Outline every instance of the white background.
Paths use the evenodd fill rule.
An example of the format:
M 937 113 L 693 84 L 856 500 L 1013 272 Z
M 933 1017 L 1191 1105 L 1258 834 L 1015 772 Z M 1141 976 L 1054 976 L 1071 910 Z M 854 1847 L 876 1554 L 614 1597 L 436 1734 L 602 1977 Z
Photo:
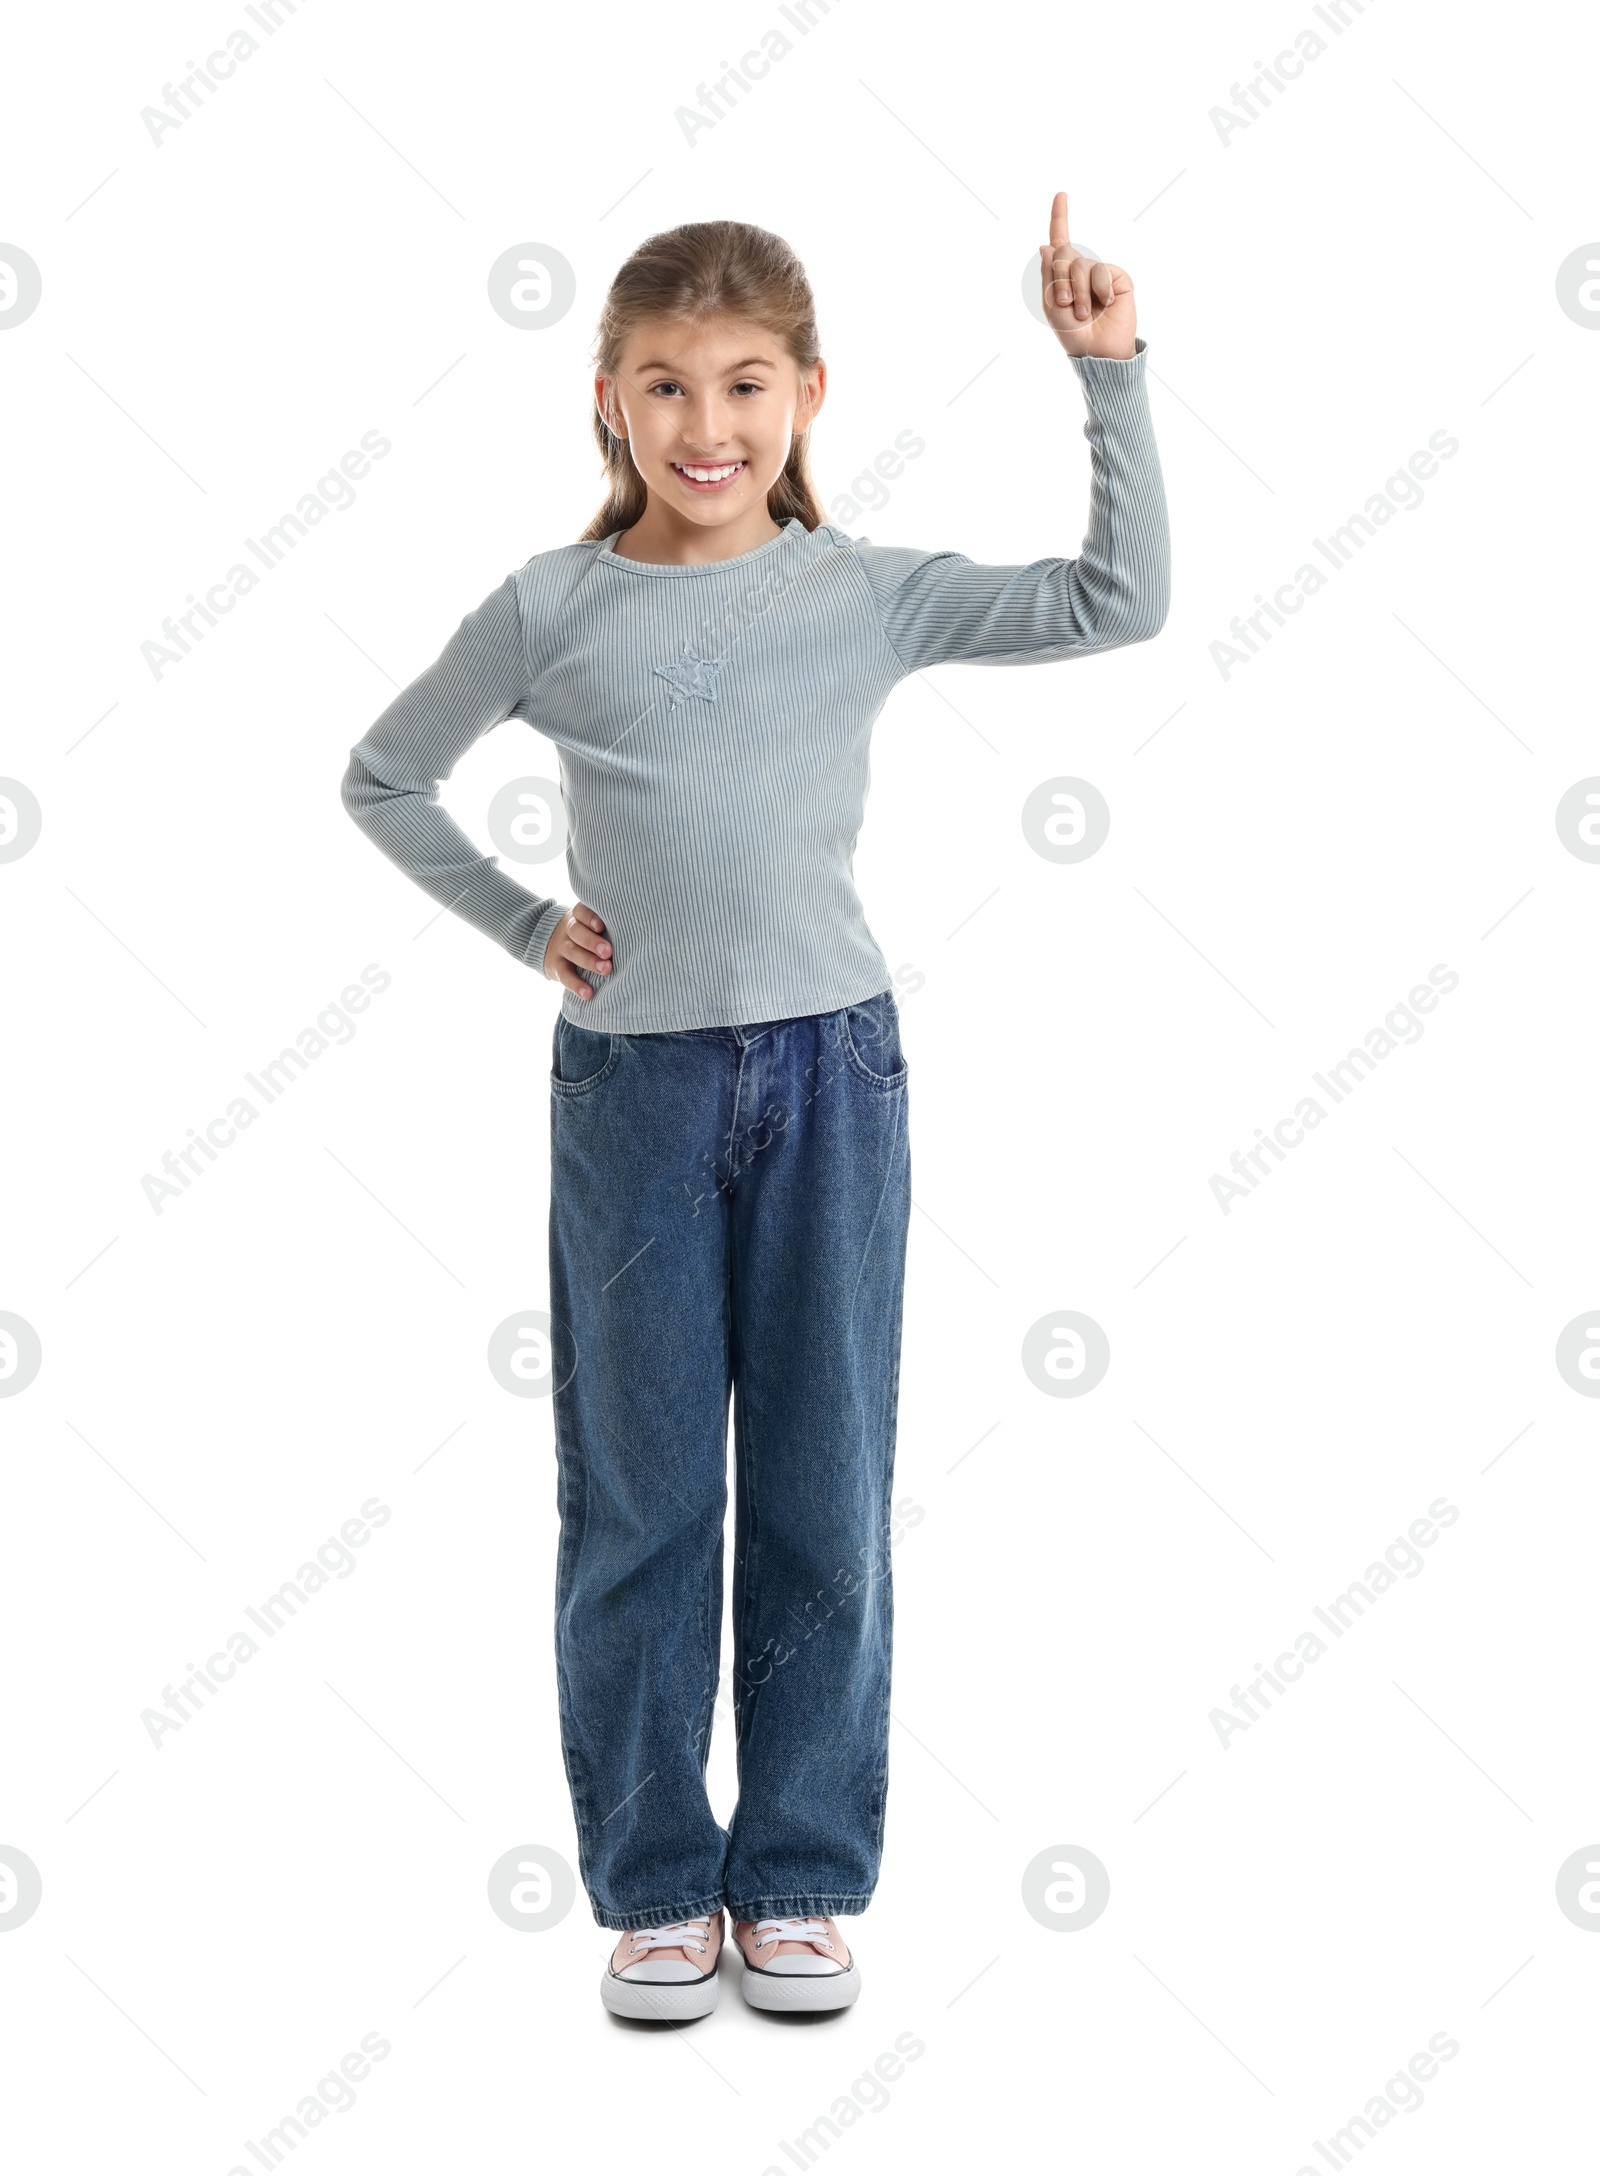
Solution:
M 8 2123 L 19 2168 L 227 2172 L 371 2031 L 392 2052 L 292 2158 L 315 2171 L 649 2164 L 757 2176 L 904 2033 L 926 2052 L 822 2154 L 830 2167 L 1298 2170 L 1439 2032 L 1460 2050 L 1364 2150 L 1387 2171 L 1553 2166 L 1588 2130 L 1598 1942 L 1557 1908 L 1556 1869 L 1600 1836 L 1594 1715 L 1597 1408 L 1554 1365 L 1561 1328 L 1597 1305 L 1595 866 L 1562 846 L 1555 804 L 1599 767 L 1593 655 L 1596 334 L 1557 307 L 1556 269 L 1594 236 L 1593 38 L 1577 12 L 1370 4 L 1341 37 L 1292 5 L 1082 11 L 1010 3 L 939 18 L 844 0 L 691 148 L 674 110 L 781 18 L 776 7 L 402 10 L 308 0 L 199 114 L 153 146 L 139 112 L 246 18 L 241 0 L 25 15 L 9 31 L 1 238 L 42 267 L 42 304 L 2 340 L 8 717 L 1 767 L 42 805 L 39 844 L 0 869 L 10 1053 L 1 1306 L 38 1333 L 44 1364 L 4 1415 L 4 1844 L 40 1867 L 43 1903 L 0 1944 Z M 920 674 L 885 709 L 857 879 L 899 987 L 910 1074 L 914 1191 L 896 1494 L 921 1512 L 894 1548 L 897 1637 L 887 1850 L 852 2012 L 796 2028 L 724 2002 L 686 2032 L 616 2025 L 595 1993 L 609 1943 L 580 1899 L 551 1931 L 515 1932 L 488 1909 L 489 1866 L 524 1844 L 576 1858 L 554 1707 L 550 1405 L 507 1395 L 485 1363 L 494 1326 L 546 1301 L 547 1079 L 555 992 L 388 866 L 339 805 L 348 748 L 508 570 L 578 534 L 598 504 L 588 349 L 607 280 L 646 233 L 724 215 L 783 233 L 812 275 L 832 384 L 813 459 L 827 504 L 902 430 L 927 444 L 855 533 L 1007 563 L 1078 550 L 1087 512 L 1082 393 L 1019 289 L 1061 186 L 1079 238 L 1133 273 L 1174 540 L 1173 610 L 1154 643 L 1063 667 Z M 140 649 L 371 429 L 393 445 L 339 513 L 158 681 Z M 374 1495 L 393 1517 L 302 1615 L 156 1751 L 142 1714 Z M 158 1216 L 141 1184 L 372 961 L 393 978 L 358 1026 Z M 1460 977 L 1425 1026 L 1226 1216 L 1208 1183 L 1441 962 Z M 1272 1711 L 1223 1747 L 1209 1717 L 1441 1495 L 1460 1517 Z M 1440 430 L 1460 450 L 1256 658 L 1224 680 L 1209 649 Z M 572 312 L 532 333 L 490 311 L 487 267 L 519 242 L 559 248 L 578 274 Z M 1110 839 L 1075 867 L 1031 852 L 1018 813 L 1039 782 L 1070 775 L 1106 795 Z M 1030 1325 L 1070 1308 L 1105 1328 L 1112 1365 L 1085 1398 L 1041 1395 L 1019 1358 Z M 1112 1891 L 1093 1926 L 1043 1926 L 1023 1907 L 1022 1869 L 1055 1846 L 1095 1853 Z M 475 838 L 501 784 L 555 773 L 551 747 L 511 723 L 461 762 L 445 798 Z M 1311 24 L 1329 49 L 1225 147 L 1208 111 Z M 719 1812 L 733 1796 L 726 1715 L 712 1757 Z

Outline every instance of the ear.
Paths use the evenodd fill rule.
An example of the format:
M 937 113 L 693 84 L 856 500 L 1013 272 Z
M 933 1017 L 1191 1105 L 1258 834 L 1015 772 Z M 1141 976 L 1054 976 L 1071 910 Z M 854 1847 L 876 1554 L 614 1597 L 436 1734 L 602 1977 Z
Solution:
M 617 411 L 609 383 L 604 378 L 597 378 L 595 382 L 596 405 L 601 421 L 614 437 L 626 441 L 628 435 L 625 423 Z
M 819 360 L 808 380 L 802 379 L 803 405 L 807 411 L 802 429 L 807 429 L 815 419 L 825 400 L 827 388 L 827 370 L 825 361 Z

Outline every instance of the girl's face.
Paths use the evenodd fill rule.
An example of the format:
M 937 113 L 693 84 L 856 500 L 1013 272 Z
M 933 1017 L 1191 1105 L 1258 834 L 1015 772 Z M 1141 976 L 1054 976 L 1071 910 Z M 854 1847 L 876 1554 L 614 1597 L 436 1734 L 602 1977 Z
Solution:
M 765 508 L 766 495 L 788 460 L 791 436 L 805 429 L 822 405 L 827 380 L 824 363 L 803 377 L 782 342 L 768 330 L 745 319 L 723 317 L 690 325 L 675 319 L 648 320 L 637 327 L 626 345 L 616 379 L 597 376 L 594 387 L 602 416 L 615 434 L 627 438 L 635 464 L 653 500 L 692 522 L 714 527 Z

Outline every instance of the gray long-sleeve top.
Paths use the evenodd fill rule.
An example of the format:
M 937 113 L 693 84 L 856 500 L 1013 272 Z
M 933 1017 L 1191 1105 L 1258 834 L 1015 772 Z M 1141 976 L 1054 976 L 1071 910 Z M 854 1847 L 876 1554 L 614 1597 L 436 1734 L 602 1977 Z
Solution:
M 613 947 L 613 973 L 593 976 L 594 998 L 562 992 L 564 1017 L 588 1028 L 627 1033 L 752 1023 L 838 1009 L 889 988 L 891 978 L 853 885 L 853 855 L 866 804 L 871 729 L 894 685 L 926 665 L 949 661 L 1011 666 L 1061 660 L 1152 638 L 1165 622 L 1169 590 L 1168 514 L 1145 388 L 1145 341 L 1130 359 L 1070 357 L 1085 394 L 1092 469 L 1089 525 L 1079 557 L 980 565 L 959 552 L 878 546 L 826 522 L 809 531 L 794 517 L 765 545 L 716 563 L 666 566 L 619 557 L 614 536 L 539 552 L 467 615 L 440 655 L 388 706 L 354 748 L 342 784 L 343 804 L 361 829 L 425 891 L 541 973 L 546 945 L 569 901 L 532 892 L 479 850 L 439 802 L 439 786 L 474 740 L 509 716 L 530 722 L 559 750 L 572 893 L 601 915 Z

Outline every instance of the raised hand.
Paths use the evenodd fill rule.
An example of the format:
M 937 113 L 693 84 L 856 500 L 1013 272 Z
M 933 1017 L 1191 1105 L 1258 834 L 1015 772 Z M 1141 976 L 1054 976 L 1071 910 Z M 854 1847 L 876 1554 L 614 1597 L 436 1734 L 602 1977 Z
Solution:
M 1069 239 L 1067 193 L 1059 190 L 1052 201 L 1049 242 L 1040 245 L 1043 308 L 1047 321 L 1068 354 L 1129 359 L 1135 354 L 1135 313 L 1133 283 L 1125 269 L 1082 256 Z

